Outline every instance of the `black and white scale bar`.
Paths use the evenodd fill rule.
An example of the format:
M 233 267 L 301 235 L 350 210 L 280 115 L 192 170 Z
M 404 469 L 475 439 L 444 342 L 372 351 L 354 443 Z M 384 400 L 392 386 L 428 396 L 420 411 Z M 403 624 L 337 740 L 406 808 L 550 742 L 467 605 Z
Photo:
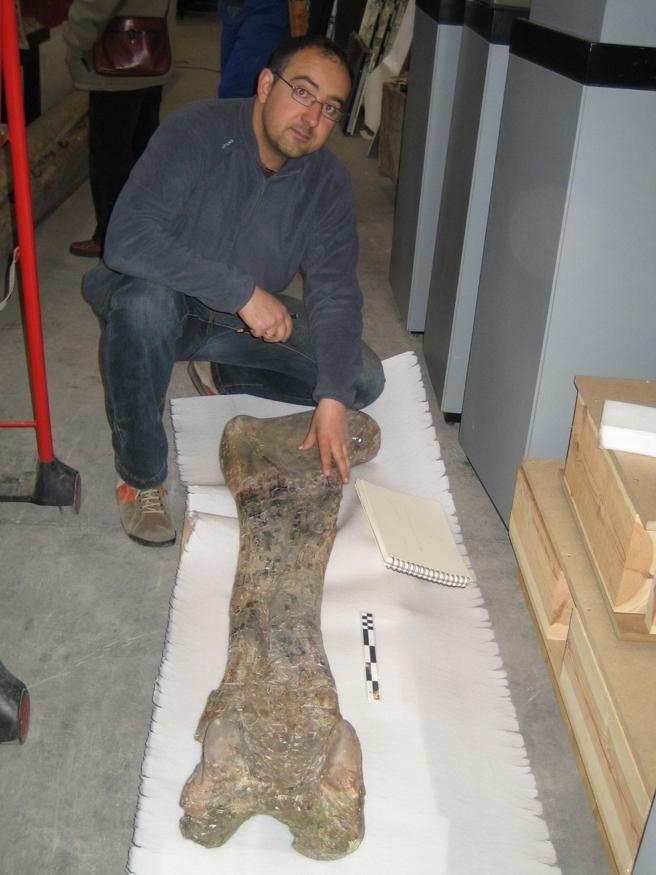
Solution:
M 372 612 L 361 612 L 361 623 L 365 668 L 365 675 L 367 690 L 367 697 L 369 701 L 376 701 L 380 700 L 380 693 L 377 668 L 376 646 L 374 624 L 374 618 Z

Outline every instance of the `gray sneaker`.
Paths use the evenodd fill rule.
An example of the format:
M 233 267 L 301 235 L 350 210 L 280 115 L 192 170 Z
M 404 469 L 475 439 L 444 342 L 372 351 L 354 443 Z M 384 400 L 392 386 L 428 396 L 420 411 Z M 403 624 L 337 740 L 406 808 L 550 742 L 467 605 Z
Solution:
M 171 520 L 166 489 L 163 485 L 149 489 L 138 490 L 121 481 L 117 487 L 116 493 L 121 523 L 127 535 L 137 543 L 147 546 L 165 546 L 175 543 L 176 533 Z

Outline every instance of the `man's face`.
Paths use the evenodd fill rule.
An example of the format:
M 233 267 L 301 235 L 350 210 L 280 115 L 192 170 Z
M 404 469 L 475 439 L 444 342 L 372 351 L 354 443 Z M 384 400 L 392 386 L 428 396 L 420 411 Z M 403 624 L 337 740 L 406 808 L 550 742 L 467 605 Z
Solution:
M 300 157 L 315 151 L 323 146 L 335 126 L 334 122 L 322 115 L 321 102 L 315 102 L 310 107 L 299 104 L 294 98 L 290 86 L 266 68 L 260 75 L 254 113 L 254 127 L 262 163 L 272 170 L 278 170 L 287 159 Z M 341 109 L 345 108 L 350 90 L 350 77 L 340 62 L 312 47 L 300 51 L 291 59 L 281 75 L 292 85 L 299 86 L 319 101 L 329 103 Z

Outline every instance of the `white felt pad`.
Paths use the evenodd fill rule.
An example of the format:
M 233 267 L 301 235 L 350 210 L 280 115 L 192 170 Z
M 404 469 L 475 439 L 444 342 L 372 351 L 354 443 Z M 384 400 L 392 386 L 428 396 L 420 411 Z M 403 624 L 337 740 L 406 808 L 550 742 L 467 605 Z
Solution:
M 289 830 L 267 815 L 251 819 L 222 847 L 208 850 L 182 837 L 178 828 L 180 791 L 201 755 L 193 734 L 208 693 L 221 683 L 227 649 L 229 599 L 235 571 L 239 536 L 235 507 L 218 467 L 218 444 L 224 423 L 238 413 L 271 417 L 300 409 L 243 396 L 175 399 L 172 410 L 179 466 L 189 490 L 188 511 L 195 525 L 180 561 L 146 753 L 137 816 L 128 869 L 134 875 L 261 875 L 306 875 L 311 872 L 454 875 L 531 874 L 558 872 L 498 651 L 476 582 L 461 590 L 430 583 L 385 569 L 352 484 L 344 488 L 336 539 L 326 574 L 322 612 L 323 639 L 336 683 L 342 715 L 354 725 L 362 744 L 366 790 L 365 812 L 366 834 L 361 847 L 348 857 L 327 864 L 309 860 L 292 850 Z M 443 502 L 457 538 L 458 525 L 416 358 L 410 353 L 385 360 L 386 388 L 380 399 L 366 411 L 381 425 L 382 449 L 375 460 L 357 468 L 357 476 Z M 379 702 L 367 698 L 360 620 L 362 610 L 374 613 L 380 695 Z

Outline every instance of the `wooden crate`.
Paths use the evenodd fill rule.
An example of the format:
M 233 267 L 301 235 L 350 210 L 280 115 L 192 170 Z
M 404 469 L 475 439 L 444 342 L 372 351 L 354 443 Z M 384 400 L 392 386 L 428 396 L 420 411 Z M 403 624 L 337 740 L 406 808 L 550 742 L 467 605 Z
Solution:
M 656 459 L 636 454 L 599 449 L 599 431 L 604 401 L 609 399 L 656 406 L 656 382 L 585 377 L 576 377 L 578 397 L 565 467 L 564 479 L 576 517 L 601 585 L 616 632 L 622 638 L 656 642 L 656 623 L 654 599 L 656 567 Z
M 563 463 L 558 460 L 525 460 L 520 468 L 510 523 L 511 538 L 537 629 L 548 655 L 556 691 L 574 740 L 586 784 L 591 794 L 594 809 L 618 873 L 631 873 L 656 784 L 656 651 L 650 643 L 621 640 L 616 634 L 599 582 L 563 486 Z M 567 603 L 569 607 L 559 611 L 555 606 Z M 564 643 L 562 627 L 567 627 Z

